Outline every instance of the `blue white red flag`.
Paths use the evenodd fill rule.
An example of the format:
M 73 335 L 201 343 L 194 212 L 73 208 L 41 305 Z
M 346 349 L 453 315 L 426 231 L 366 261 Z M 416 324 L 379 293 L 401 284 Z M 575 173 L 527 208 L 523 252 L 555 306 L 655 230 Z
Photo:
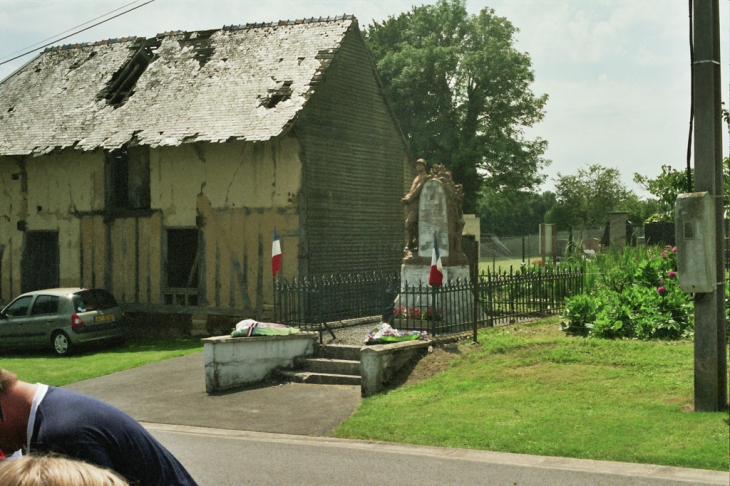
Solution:
M 275 228 L 274 228 L 272 248 L 272 276 L 276 277 L 277 273 L 281 270 L 282 263 L 281 261 L 282 259 L 280 241 L 278 235 Z
M 440 253 L 438 246 L 438 243 L 435 232 L 434 234 L 434 242 L 432 254 L 432 259 L 429 278 L 428 285 L 432 286 L 436 286 L 440 287 L 442 285 L 443 275 L 443 270 Z

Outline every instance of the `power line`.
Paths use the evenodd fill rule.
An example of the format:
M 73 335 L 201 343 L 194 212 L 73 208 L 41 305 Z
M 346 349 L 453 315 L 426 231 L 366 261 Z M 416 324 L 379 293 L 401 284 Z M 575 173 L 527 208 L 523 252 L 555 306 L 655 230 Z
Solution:
M 83 23 L 73 27 L 67 30 L 53 36 L 49 37 L 29 46 L 20 49 L 0 58 L 0 61 L 15 54 L 19 52 L 25 51 L 29 49 L 45 42 L 49 41 L 69 32 L 113 13 L 129 6 L 135 3 L 137 3 L 142 0 L 135 0 L 131 2 Z
M 2 65 L 25 56 L 59 41 L 63 40 L 90 29 L 94 27 L 126 14 L 132 11 L 154 2 L 156 0 L 149 0 L 146 2 L 137 6 L 87 27 L 60 38 L 53 41 L 32 49 L 24 53 L 7 60 L 0 62 L 0 65 Z M 127 5 L 130 5 L 137 2 L 133 2 Z M 101 17 L 103 17 L 109 14 L 106 14 Z M 113 11 L 108 13 L 115 12 Z M 94 21 L 92 20 L 88 22 Z

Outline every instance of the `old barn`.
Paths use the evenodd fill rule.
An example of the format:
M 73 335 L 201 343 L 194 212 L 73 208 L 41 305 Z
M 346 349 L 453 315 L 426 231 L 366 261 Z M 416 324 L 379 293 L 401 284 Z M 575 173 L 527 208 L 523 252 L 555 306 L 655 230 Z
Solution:
M 284 277 L 398 269 L 400 255 L 383 247 L 402 247 L 404 239 L 401 199 L 413 177 L 407 146 L 387 104 L 372 61 L 354 17 L 344 16 L 225 27 L 219 30 L 163 33 L 152 38 L 135 37 L 49 48 L 0 83 L 0 299 L 7 302 L 23 291 L 49 287 L 83 286 L 107 288 L 128 310 L 212 315 L 265 316 L 271 308 L 273 289 L 269 263 L 274 226 L 281 237 Z

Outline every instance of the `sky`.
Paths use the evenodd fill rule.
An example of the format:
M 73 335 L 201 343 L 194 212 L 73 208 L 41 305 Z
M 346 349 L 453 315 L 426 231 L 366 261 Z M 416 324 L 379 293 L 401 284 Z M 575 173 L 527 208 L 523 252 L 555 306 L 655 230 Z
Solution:
M 579 168 L 594 164 L 618 168 L 624 185 L 643 196 L 648 195 L 632 182 L 634 172 L 653 177 L 660 173 L 662 165 L 685 168 L 690 106 L 690 75 L 688 2 L 684 0 L 468 0 L 466 9 L 475 14 L 487 6 L 507 18 L 518 28 L 516 48 L 531 55 L 535 76 L 532 91 L 538 95 L 545 93 L 549 96 L 544 121 L 525 131 L 526 138 L 540 137 L 549 143 L 545 157 L 553 162 L 544 172 L 547 177 L 542 189 L 549 190 L 558 174 L 574 174 Z M 349 14 L 355 14 L 362 27 L 384 20 L 426 2 L 409 0 L 307 0 L 155 0 L 149 4 L 53 45 L 137 35 L 148 37 L 166 31 L 220 28 L 224 25 Z M 120 12 L 142 4 L 147 0 L 0 0 L 0 62 L 32 45 L 132 2 Z M 723 99 L 728 96 L 728 1 L 720 1 Z M 1 80 L 34 57 L 30 55 L 0 66 Z M 727 156 L 727 136 L 725 132 L 724 151 Z

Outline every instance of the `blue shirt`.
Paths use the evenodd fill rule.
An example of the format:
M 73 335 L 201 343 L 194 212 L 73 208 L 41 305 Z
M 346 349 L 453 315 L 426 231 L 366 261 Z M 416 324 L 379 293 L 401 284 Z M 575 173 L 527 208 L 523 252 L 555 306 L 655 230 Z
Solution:
M 172 454 L 135 420 L 120 410 L 100 400 L 65 389 L 50 387 L 38 408 L 31 440 L 31 451 L 52 452 L 113 470 L 124 477 L 133 485 L 171 486 L 176 485 L 197 486 L 194 480 Z

